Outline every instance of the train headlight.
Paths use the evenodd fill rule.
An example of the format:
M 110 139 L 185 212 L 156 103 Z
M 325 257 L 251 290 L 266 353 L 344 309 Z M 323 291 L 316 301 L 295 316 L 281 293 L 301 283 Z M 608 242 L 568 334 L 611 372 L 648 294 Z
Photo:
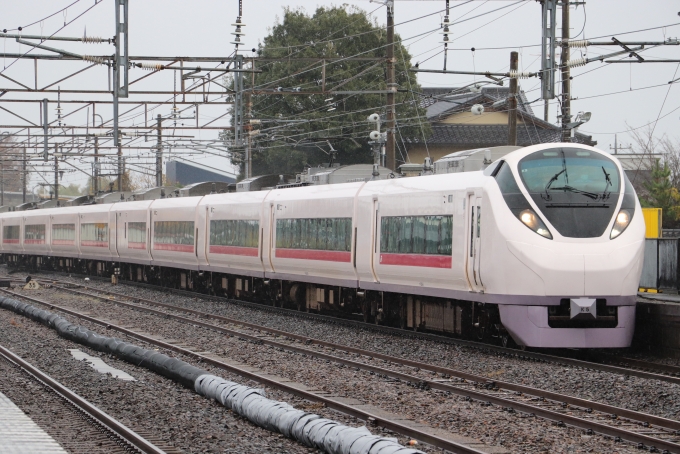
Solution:
M 610 239 L 613 239 L 617 237 L 626 229 L 629 224 L 631 219 L 631 215 L 629 211 L 625 209 L 621 209 L 617 215 L 610 235 Z
M 546 238 L 552 239 L 552 236 L 550 232 L 538 215 L 534 211 L 530 209 L 525 209 L 519 213 L 519 220 L 523 223 L 529 228 L 538 234 Z

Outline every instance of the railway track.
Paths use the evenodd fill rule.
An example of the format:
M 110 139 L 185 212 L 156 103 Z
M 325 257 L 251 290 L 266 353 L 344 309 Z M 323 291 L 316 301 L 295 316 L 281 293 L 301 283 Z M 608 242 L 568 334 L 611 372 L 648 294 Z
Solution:
M 619 440 L 624 440 L 653 451 L 659 449 L 669 452 L 680 452 L 680 422 L 540 389 L 498 380 L 492 381 L 485 377 L 454 369 L 413 361 L 294 334 L 259 325 L 147 299 L 88 287 L 86 291 L 56 285 L 55 289 L 116 304 L 131 309 L 148 313 L 199 326 L 248 341 L 337 363 L 343 366 L 365 370 L 382 377 L 403 381 L 417 387 L 434 389 L 458 395 L 485 405 L 496 405 L 509 412 L 519 412 L 526 416 L 534 416 L 548 420 L 559 426 L 568 425 L 582 429 L 589 433 L 598 433 Z M 437 374 L 441 378 L 425 379 L 420 371 Z M 193 318 L 151 308 L 147 306 L 160 308 L 189 315 Z M 207 319 L 224 323 L 229 327 L 203 321 Z M 133 303 L 111 299 L 112 296 L 133 301 Z M 373 360 L 381 361 L 386 365 L 378 367 Z M 405 373 L 405 368 L 415 372 Z M 252 330 L 256 330 L 259 334 L 252 334 Z
M 0 345 L 0 358 L 15 368 L 18 372 L 36 382 L 54 398 L 40 404 L 44 411 L 48 410 L 59 415 L 61 419 L 68 418 L 68 425 L 59 429 L 54 428 L 70 452 L 77 452 L 90 453 L 95 445 L 96 451 L 101 452 L 123 453 L 136 452 L 152 454 L 177 453 L 182 451 L 162 449 L 150 441 L 113 418 L 36 367 L 4 347 Z M 75 440 L 80 437 L 81 432 L 88 434 L 90 438 L 84 442 Z
M 421 339 L 433 340 L 441 343 L 465 346 L 510 356 L 559 364 L 566 366 L 579 367 L 593 370 L 668 382 L 680 384 L 680 367 L 667 365 L 636 359 L 605 354 L 589 354 L 590 359 L 585 359 L 570 352 L 560 355 L 514 349 L 486 343 L 454 338 L 431 333 L 415 331 L 368 323 L 361 321 L 335 317 L 327 315 L 305 312 L 217 296 L 201 294 L 194 292 L 163 287 L 144 283 L 128 281 L 120 281 L 124 284 L 157 291 L 163 291 L 194 298 L 198 297 L 212 301 L 227 302 L 249 308 L 313 320 L 319 320 L 371 330 L 378 332 Z M 48 278 L 43 281 L 49 284 L 54 283 L 60 283 L 64 285 L 74 285 L 84 288 L 108 293 L 112 295 L 125 296 L 124 294 L 98 289 L 67 281 L 52 280 Z M 107 278 L 89 277 L 93 279 L 109 282 Z M 16 282 L 25 282 L 20 279 Z
M 484 451 L 471 446 L 453 441 L 437 430 L 430 430 L 421 424 L 407 424 L 402 417 L 388 418 L 382 414 L 374 413 L 359 406 L 348 404 L 331 396 L 327 392 L 303 389 L 287 380 L 264 373 L 253 372 L 251 368 L 235 365 L 224 361 L 207 352 L 202 351 L 200 347 L 193 347 L 177 342 L 155 337 L 151 334 L 115 324 L 50 302 L 2 289 L 2 292 L 79 318 L 157 347 L 178 353 L 194 359 L 202 363 L 216 367 L 243 377 L 302 398 L 312 402 L 322 403 L 327 407 L 395 432 L 414 438 L 438 448 L 461 454 L 484 454 Z M 195 326 L 199 322 L 191 320 Z

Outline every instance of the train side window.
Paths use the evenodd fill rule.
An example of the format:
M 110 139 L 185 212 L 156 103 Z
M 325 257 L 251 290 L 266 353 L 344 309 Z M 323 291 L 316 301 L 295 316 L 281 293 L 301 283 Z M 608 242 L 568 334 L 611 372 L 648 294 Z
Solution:
M 146 243 L 146 222 L 127 222 L 127 227 L 128 243 Z
M 244 247 L 258 247 L 258 243 L 259 221 L 255 220 L 210 220 L 210 245 Z
M 3 241 L 6 240 L 19 240 L 20 238 L 20 226 L 16 225 L 17 226 L 4 226 L 3 229 Z
M 45 225 L 41 224 L 37 225 L 25 225 L 24 234 L 24 239 L 32 241 L 39 240 L 45 241 Z
M 382 217 L 381 222 L 380 252 L 385 253 L 451 255 L 452 247 L 452 216 L 442 215 L 434 215 L 432 216 L 398 216 Z
M 276 226 L 276 248 L 282 248 L 326 250 L 337 251 L 351 251 L 351 218 L 304 218 L 302 219 L 278 219 Z
M 171 244 L 194 245 L 194 221 L 156 221 L 154 224 L 154 243 Z
M 66 241 L 71 242 L 75 240 L 75 224 L 52 224 L 52 244 L 58 244 L 59 242 Z
M 81 244 L 84 242 L 94 241 L 99 242 L 108 242 L 108 224 L 104 223 L 86 223 L 81 225 L 81 239 L 80 237 Z

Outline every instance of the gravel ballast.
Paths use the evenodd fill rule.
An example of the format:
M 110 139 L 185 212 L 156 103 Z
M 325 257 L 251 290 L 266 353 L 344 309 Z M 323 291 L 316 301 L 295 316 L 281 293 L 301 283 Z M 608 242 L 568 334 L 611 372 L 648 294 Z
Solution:
M 218 334 L 212 331 L 96 301 L 90 298 L 67 294 L 63 292 L 44 290 L 30 294 L 39 298 L 41 293 L 45 293 L 44 298 L 69 307 L 119 321 L 128 326 L 143 326 L 145 331 L 204 346 L 221 346 L 216 353 L 302 383 L 342 395 L 351 396 L 386 410 L 407 415 L 411 418 L 451 432 L 477 438 L 491 445 L 500 445 L 512 452 L 591 452 L 612 451 L 624 452 L 632 448 L 625 444 L 617 444 L 598 436 L 588 436 L 575 429 L 556 427 L 545 421 L 501 411 L 496 407 L 485 407 L 445 393 L 415 389 L 403 383 L 396 384 L 366 372 L 342 368 L 302 355 L 296 355 Z M 157 292 L 135 289 L 135 295 L 177 304 L 176 300 L 187 297 L 162 293 L 162 300 Z M 125 290 L 125 286 L 116 286 L 116 291 Z M 297 324 L 308 323 L 308 320 L 296 320 Z M 293 317 L 286 317 L 291 324 Z M 328 334 L 323 338 L 329 340 Z
M 0 343 L 36 366 L 132 429 L 140 433 L 149 433 L 165 442 L 186 452 L 273 453 L 287 452 L 296 453 L 316 452 L 280 435 L 257 427 L 213 401 L 200 396 L 179 384 L 147 370 L 124 362 L 111 355 L 105 355 L 59 337 L 54 331 L 35 322 L 6 311 L 0 311 Z M 90 355 L 101 357 L 108 364 L 132 375 L 137 381 L 122 381 L 100 374 L 83 362 L 74 361 L 68 349 L 79 348 Z

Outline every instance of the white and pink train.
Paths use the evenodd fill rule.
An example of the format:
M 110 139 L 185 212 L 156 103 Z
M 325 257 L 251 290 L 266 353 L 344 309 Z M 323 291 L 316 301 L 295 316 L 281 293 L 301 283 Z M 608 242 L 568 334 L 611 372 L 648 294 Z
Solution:
M 617 160 L 591 147 L 574 144 L 544 144 L 515 150 L 487 167 L 484 171 L 318 186 L 5 213 L 0 215 L 3 259 L 9 266 L 78 271 L 102 275 L 119 274 L 121 278 L 201 291 L 316 311 L 362 313 L 366 321 L 483 339 L 495 337 L 505 343 L 511 339 L 520 346 L 593 348 L 629 346 L 634 332 L 636 294 L 643 261 L 644 221 L 636 195 Z

